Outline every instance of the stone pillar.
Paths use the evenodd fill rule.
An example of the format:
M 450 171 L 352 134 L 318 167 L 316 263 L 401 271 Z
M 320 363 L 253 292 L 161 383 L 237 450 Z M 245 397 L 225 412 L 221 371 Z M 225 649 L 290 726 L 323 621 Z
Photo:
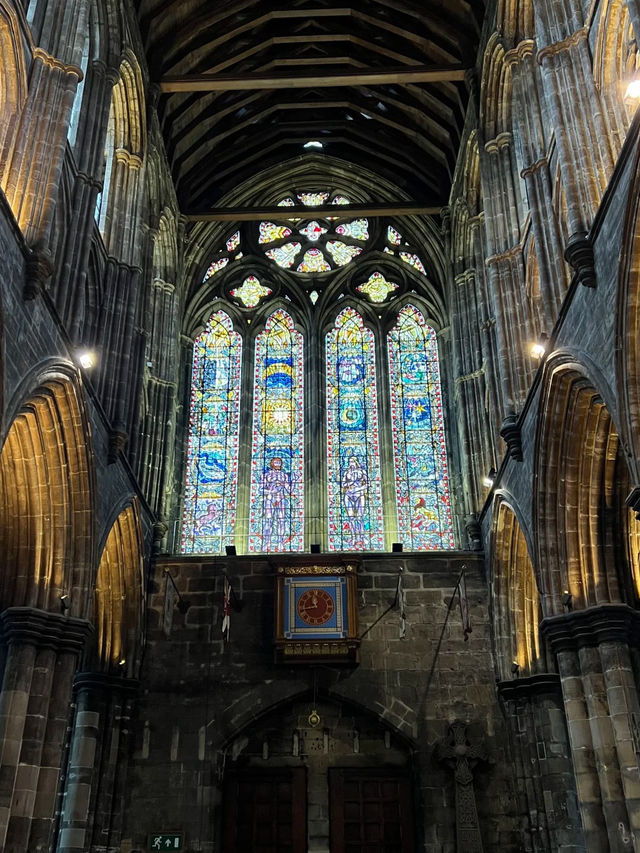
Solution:
M 547 618 L 541 623 L 541 630 L 557 657 L 564 699 L 579 802 L 587 850 L 620 852 L 640 849 L 640 775 L 633 735 L 633 720 L 639 718 L 639 701 L 631 664 L 629 644 L 637 645 L 640 638 L 640 613 L 624 604 L 606 604 Z
M 544 673 L 528 677 L 499 682 L 498 691 L 507 720 L 517 782 L 520 810 L 524 817 L 523 839 L 526 851 L 570 851 L 574 853 L 586 850 L 581 825 L 559 676 L 554 673 Z
M 60 827 L 55 849 L 60 853 L 85 853 L 90 850 L 119 849 L 124 789 L 123 783 L 128 764 L 131 706 L 138 688 L 138 681 L 97 673 L 81 673 L 76 678 L 74 685 L 76 700 L 70 750 L 64 783 Z
M 0 696 L 0 846 L 7 853 L 47 851 L 53 823 L 56 795 L 73 674 L 91 627 L 86 621 L 25 607 L 6 609 L 0 616 L 2 639 L 8 648 Z
M 563 241 L 553 202 L 553 183 L 548 162 L 549 130 L 545 126 L 540 76 L 535 58 L 533 40 L 525 40 L 506 54 L 505 61 L 511 66 L 513 86 L 514 121 L 519 127 L 519 136 L 523 168 L 521 175 L 525 183 L 538 262 L 541 304 L 536 306 L 539 311 L 540 331 L 551 332 L 568 285 L 568 271 L 563 259 Z
M 4 184 L 6 197 L 28 244 L 43 252 L 48 252 L 56 205 L 71 113 L 78 83 L 82 76 L 81 70 L 72 64 L 68 66 L 36 47 L 31 69 L 28 95 L 22 110 L 13 153 Z
M 613 168 L 615 158 L 611 130 L 607 124 L 606 111 L 594 79 L 589 41 L 589 28 L 585 23 L 581 5 L 567 2 L 558 3 L 547 0 L 534 0 L 538 53 L 537 58 L 541 68 L 548 118 L 554 132 L 567 204 L 567 224 L 570 236 L 565 255 L 585 285 L 593 285 L 595 280 L 591 246 L 584 241 Z

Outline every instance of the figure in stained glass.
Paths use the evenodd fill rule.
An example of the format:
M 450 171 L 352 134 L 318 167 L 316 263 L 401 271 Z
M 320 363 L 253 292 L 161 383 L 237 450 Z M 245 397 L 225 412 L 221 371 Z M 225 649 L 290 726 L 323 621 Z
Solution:
M 327 477 L 329 528 L 329 550 L 376 550 L 384 548 L 382 496 L 378 438 L 374 335 L 365 326 L 359 313 L 349 306 L 337 317 L 334 329 L 326 336 L 327 393 Z
M 415 551 L 454 547 L 448 484 L 445 439 L 435 330 L 427 325 L 423 315 L 415 306 L 407 305 L 400 312 L 397 323 L 388 336 L 389 375 L 391 396 L 391 411 L 394 448 L 398 536 L 405 546 Z
M 287 499 L 291 497 L 291 484 L 289 474 L 282 469 L 282 459 L 274 456 L 269 463 L 269 467 L 264 474 L 262 484 L 264 496 L 264 513 L 265 517 L 263 542 L 265 551 L 278 551 L 283 550 L 286 536 Z
M 224 545 L 233 543 L 236 512 L 237 471 L 241 354 L 242 347 L 240 337 L 233 329 L 232 322 L 226 313 L 220 311 L 213 314 L 204 331 L 194 342 L 191 405 L 182 538 L 182 550 L 186 553 L 218 553 Z
M 355 550 L 366 546 L 364 523 L 364 513 L 368 482 L 366 473 L 361 467 L 357 457 L 351 456 L 342 478 L 342 489 L 346 515 L 350 532 L 350 541 L 347 546 Z
M 251 475 L 251 499 L 249 523 L 249 550 L 254 552 L 275 551 L 301 551 L 304 545 L 304 506 L 303 363 L 303 336 L 295 330 L 291 316 L 279 308 L 268 319 L 264 330 L 256 339 L 254 383 L 254 412 Z

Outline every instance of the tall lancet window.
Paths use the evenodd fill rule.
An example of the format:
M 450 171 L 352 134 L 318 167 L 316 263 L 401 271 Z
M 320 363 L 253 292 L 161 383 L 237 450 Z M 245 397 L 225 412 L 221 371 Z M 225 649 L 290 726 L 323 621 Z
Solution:
M 337 318 L 333 329 L 326 336 L 328 493 L 329 550 L 379 550 L 384 548 L 383 514 L 378 435 L 374 334 L 364 326 L 361 315 L 351 308 L 345 308 Z
M 295 330 L 292 318 L 283 309 L 278 309 L 268 318 L 264 331 L 256 338 L 254 385 L 254 400 L 249 531 L 249 551 L 254 552 L 285 551 L 302 551 L 304 547 L 304 442 L 303 419 L 303 337 Z
M 218 553 L 224 545 L 232 543 L 236 518 L 236 508 L 241 361 L 242 346 L 240 335 L 233 330 L 232 322 L 226 313 L 219 311 L 212 315 L 205 329 L 194 341 L 190 418 L 182 542 L 182 550 L 186 553 Z
M 388 335 L 388 347 L 391 402 L 391 414 L 394 448 L 396 497 L 398 521 L 398 539 L 410 550 L 446 549 L 454 547 L 447 471 L 446 449 L 441 396 L 436 334 L 416 307 L 407 304 L 399 313 L 397 324 Z

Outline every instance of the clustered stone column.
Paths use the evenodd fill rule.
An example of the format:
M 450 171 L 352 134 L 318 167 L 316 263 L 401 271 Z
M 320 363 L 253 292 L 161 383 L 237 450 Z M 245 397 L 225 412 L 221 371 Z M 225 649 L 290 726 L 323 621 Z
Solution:
M 532 676 L 499 682 L 498 690 L 505 712 L 514 763 L 520 812 L 528 817 L 528 825 L 525 829 L 528 851 L 585 851 L 579 814 L 559 675 L 552 673 L 543 673 Z
M 633 735 L 634 721 L 640 719 L 640 710 L 629 645 L 637 646 L 640 640 L 640 613 L 623 604 L 606 604 L 543 619 L 541 629 L 557 659 L 563 693 L 579 803 L 587 850 L 619 853 L 640 847 L 640 777 L 636 744 Z
M 74 672 L 92 626 L 86 621 L 25 607 L 12 607 L 0 614 L 0 629 L 6 652 L 0 697 L 0 847 L 7 853 L 21 853 L 48 849 L 52 832 L 57 789 Z
M 606 110 L 594 79 L 589 44 L 589 28 L 583 19 L 582 6 L 566 0 L 553 4 L 545 0 L 534 0 L 539 63 L 541 68 L 548 122 L 554 131 L 561 174 L 566 197 L 569 240 L 565 254 L 583 284 L 590 286 L 595 284 L 592 249 L 586 238 L 615 160 Z
M 55 849 L 60 853 L 83 853 L 91 849 L 118 849 L 121 837 L 126 774 L 128 766 L 131 712 L 138 688 L 138 681 L 99 673 L 79 673 L 74 682 L 75 706 L 67 768 L 63 778 L 63 791 L 59 832 Z

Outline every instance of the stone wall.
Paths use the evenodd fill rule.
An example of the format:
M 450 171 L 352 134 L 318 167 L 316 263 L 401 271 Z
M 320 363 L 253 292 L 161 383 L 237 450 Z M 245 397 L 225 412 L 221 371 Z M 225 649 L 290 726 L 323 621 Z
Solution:
M 219 837 L 224 771 L 240 761 L 305 763 L 315 779 L 318 768 L 304 752 L 305 737 L 316 737 L 305 722 L 315 695 L 321 716 L 328 720 L 330 763 L 347 764 L 354 762 L 354 746 L 347 733 L 357 729 L 353 719 L 362 719 L 361 728 L 378 734 L 359 739 L 357 762 L 405 762 L 414 774 L 419 848 L 431 853 L 455 851 L 455 808 L 452 770 L 437 762 L 433 747 L 446 736 L 448 724 L 457 718 L 469 724 L 470 741 L 485 744 L 489 761 L 477 764 L 475 787 L 485 850 L 518 850 L 514 778 L 506 749 L 505 726 L 496 695 L 481 555 L 456 552 L 446 554 L 365 556 L 358 578 L 359 633 L 362 638 L 360 664 L 357 668 L 273 664 L 274 563 L 262 557 L 165 559 L 156 563 L 150 599 L 148 640 L 135 738 L 136 749 L 129 780 L 130 797 L 122 850 L 143 850 L 149 832 L 185 831 L 188 851 L 221 851 Z M 452 608 L 435 664 L 434 658 L 461 567 L 465 566 L 473 632 L 465 643 L 457 604 Z M 243 606 L 232 614 L 229 644 L 222 643 L 221 622 L 223 575 L 226 571 Z M 309 813 L 316 816 L 309 849 L 323 850 L 323 795 L 309 783 Z M 398 607 L 381 616 L 394 600 L 400 567 L 406 599 L 406 637 L 401 639 Z M 262 733 L 270 731 L 269 714 L 275 712 L 280 720 L 280 735 L 268 738 L 268 758 L 262 758 Z M 189 610 L 181 614 L 169 572 Z M 300 732 L 300 756 L 293 757 L 293 730 Z

